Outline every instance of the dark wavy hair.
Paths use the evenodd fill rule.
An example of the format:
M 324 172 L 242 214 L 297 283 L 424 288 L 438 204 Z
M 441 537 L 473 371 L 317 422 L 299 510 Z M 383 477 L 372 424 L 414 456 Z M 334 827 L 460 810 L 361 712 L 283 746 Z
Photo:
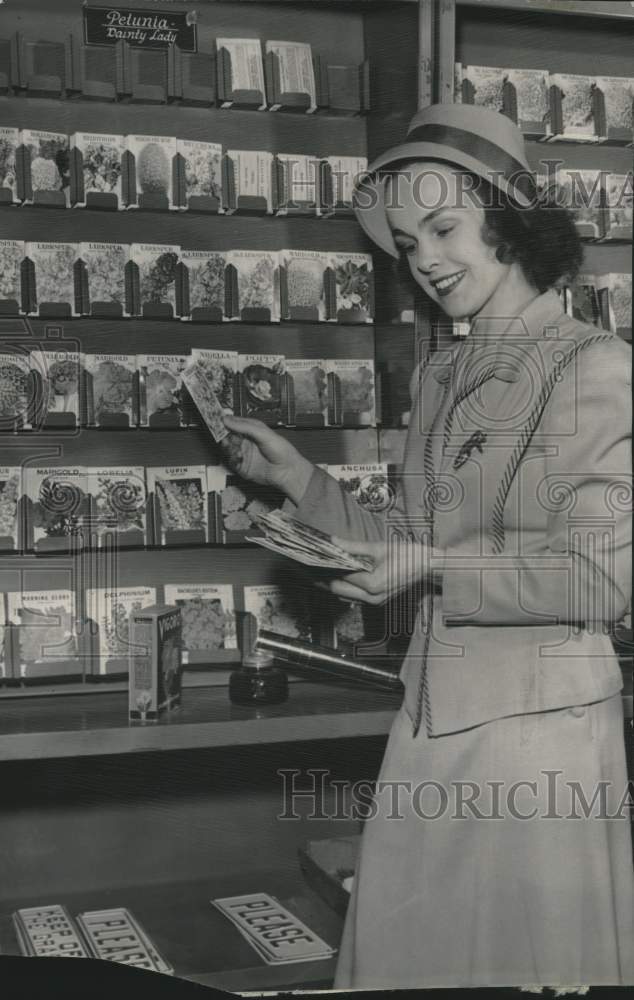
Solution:
M 583 247 L 571 212 L 557 202 L 557 192 L 550 189 L 536 196 L 529 207 L 515 207 L 500 189 L 478 176 L 467 171 L 459 171 L 469 183 L 464 188 L 474 192 L 484 209 L 485 217 L 481 235 L 486 245 L 495 247 L 498 260 L 505 263 L 518 262 L 526 278 L 542 292 L 554 287 L 561 287 L 570 283 L 579 272 L 583 261 Z M 381 176 L 393 177 L 419 161 L 410 159 L 396 164 L 381 172 Z

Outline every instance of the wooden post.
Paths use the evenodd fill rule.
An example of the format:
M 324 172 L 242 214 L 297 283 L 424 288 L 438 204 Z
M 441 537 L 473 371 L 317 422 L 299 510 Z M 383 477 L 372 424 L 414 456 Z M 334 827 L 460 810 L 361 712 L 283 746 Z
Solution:
M 418 90 L 417 107 L 421 109 L 433 103 L 435 98 L 434 71 L 435 11 L 437 4 L 437 0 L 419 0 L 418 35 Z
M 454 81 L 456 14 L 456 0 L 438 0 L 437 8 L 438 66 L 437 78 L 438 82 L 438 102 L 443 103 L 454 103 Z

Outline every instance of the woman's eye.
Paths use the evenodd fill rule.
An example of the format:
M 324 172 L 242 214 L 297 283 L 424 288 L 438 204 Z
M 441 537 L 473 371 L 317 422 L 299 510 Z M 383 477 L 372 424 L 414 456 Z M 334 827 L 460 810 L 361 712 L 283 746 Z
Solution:
M 452 232 L 453 228 L 453 226 L 449 226 L 437 230 L 437 235 L 441 236 L 445 236 Z
M 415 252 L 416 248 L 416 244 L 412 243 L 407 244 L 398 244 L 398 248 L 401 254 L 408 255 L 408 256 Z

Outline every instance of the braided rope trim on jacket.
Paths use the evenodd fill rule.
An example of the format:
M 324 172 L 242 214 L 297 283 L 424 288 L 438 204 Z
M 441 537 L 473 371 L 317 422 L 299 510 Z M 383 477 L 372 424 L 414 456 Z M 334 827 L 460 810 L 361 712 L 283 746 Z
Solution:
M 554 388 L 564 371 L 580 352 L 596 343 L 616 340 L 613 334 L 606 333 L 591 336 L 575 345 L 556 363 L 543 385 L 537 401 L 516 443 L 499 485 L 493 506 L 491 522 L 492 548 L 494 554 L 500 554 L 504 549 L 505 542 L 504 511 L 512 483 L 522 458 L 531 440 Z

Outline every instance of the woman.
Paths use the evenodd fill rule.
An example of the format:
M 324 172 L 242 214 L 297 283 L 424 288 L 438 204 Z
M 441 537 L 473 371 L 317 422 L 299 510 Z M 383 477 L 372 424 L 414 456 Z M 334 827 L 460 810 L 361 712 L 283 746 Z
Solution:
M 228 416 L 230 458 L 245 476 L 282 488 L 302 520 L 334 533 L 350 552 L 372 554 L 376 569 L 337 577 L 328 585 L 337 596 L 378 605 L 407 588 L 420 613 L 402 670 L 406 696 L 391 731 L 376 791 L 377 815 L 366 821 L 337 970 L 336 987 L 391 987 L 634 984 L 634 890 L 620 691 L 623 678 L 603 623 L 618 620 L 627 609 L 630 581 L 630 353 L 620 339 L 566 317 L 554 287 L 578 271 L 582 253 L 568 212 L 538 203 L 520 132 L 504 115 L 477 107 L 433 106 L 415 115 L 405 143 L 380 156 L 357 195 L 357 218 L 370 237 L 388 253 L 405 255 L 414 280 L 452 319 L 470 319 L 470 335 L 458 346 L 435 354 L 412 382 L 412 406 L 399 495 L 394 509 L 382 516 L 363 511 L 328 477 L 267 427 Z

